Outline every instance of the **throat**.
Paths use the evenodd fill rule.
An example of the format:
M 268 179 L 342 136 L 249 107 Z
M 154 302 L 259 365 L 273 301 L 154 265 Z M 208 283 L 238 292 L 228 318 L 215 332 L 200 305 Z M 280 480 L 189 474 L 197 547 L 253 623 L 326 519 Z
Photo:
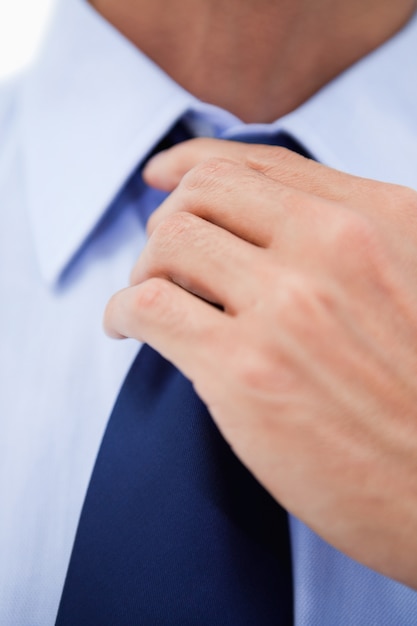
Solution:
M 222 107 L 246 122 L 270 122 L 293 110 L 348 67 L 380 45 L 402 27 L 416 10 L 416 0 L 352 0 L 348 3 L 337 0 L 254 0 L 230 0 L 226 3 L 215 0 L 173 0 L 168 4 L 163 0 L 91 0 L 91 5 L 143 52 L 184 88 L 203 101 Z

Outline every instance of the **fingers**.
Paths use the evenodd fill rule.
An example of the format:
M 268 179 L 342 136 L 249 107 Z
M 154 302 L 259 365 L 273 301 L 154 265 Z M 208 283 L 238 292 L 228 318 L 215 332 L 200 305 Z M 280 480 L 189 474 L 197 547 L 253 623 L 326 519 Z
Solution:
M 185 212 L 196 215 L 232 233 L 238 237 L 257 246 L 267 248 L 283 239 L 283 232 L 293 217 L 305 216 L 305 224 L 299 220 L 301 225 L 310 229 L 315 211 L 319 210 L 324 217 L 329 208 L 324 202 L 320 208 L 317 198 L 306 193 L 283 185 L 277 181 L 273 181 L 262 173 L 237 162 L 220 160 L 210 160 L 204 162 L 186 174 L 178 188 L 171 194 L 151 217 L 148 223 L 148 232 L 152 233 L 167 217 L 180 212 Z
M 240 152 L 236 146 L 236 142 L 230 142 L 212 139 L 202 139 L 198 138 L 183 142 L 172 148 L 160 152 L 149 160 L 143 170 L 143 177 L 146 183 L 159 189 L 170 192 L 178 185 L 184 175 L 195 166 L 202 161 L 215 157 L 241 160 Z
M 176 187 L 187 172 L 203 161 L 216 158 L 235 161 L 259 171 L 276 165 L 275 160 L 283 161 L 288 160 L 291 164 L 300 163 L 306 159 L 284 148 L 205 138 L 197 138 L 185 142 L 159 153 L 149 160 L 143 171 L 143 177 L 148 184 L 167 191 L 171 191 Z
M 262 262 L 260 250 L 235 236 L 225 230 L 189 213 L 182 212 L 164 220 L 154 232 L 132 272 L 131 283 L 136 284 L 143 282 L 151 277 L 157 277 L 169 279 L 185 289 L 212 303 L 222 306 L 227 313 L 233 314 L 249 305 L 257 293 L 257 282 L 253 274 L 253 267 L 259 266 Z M 243 275 L 247 278 L 245 282 L 241 281 Z
M 115 338 L 132 337 L 150 344 L 167 359 L 175 363 L 186 376 L 193 380 L 198 376 L 199 372 L 212 367 L 213 358 L 219 359 L 219 355 L 213 356 L 215 345 L 217 354 L 225 344 L 224 340 L 230 333 L 227 316 L 221 312 L 172 283 L 162 279 L 154 278 L 141 284 L 130 287 L 115 294 L 107 305 L 104 321 L 106 333 Z
M 169 191 L 175 188 L 187 173 L 198 172 L 194 177 L 196 184 L 201 183 L 202 173 L 212 171 L 224 169 L 227 162 L 233 163 L 263 176 L 264 181 L 269 180 L 289 189 L 294 189 L 320 199 L 331 201 L 350 211 L 362 214 L 372 219 L 385 235 L 399 244 L 401 239 L 410 240 L 409 224 L 415 221 L 417 202 L 417 195 L 415 191 L 404 187 L 357 177 L 332 169 L 283 148 L 273 146 L 257 145 L 211 139 L 195 139 L 176 146 L 154 157 L 149 163 L 144 172 L 145 179 L 152 185 L 159 186 Z M 410 248 L 405 256 L 413 256 L 416 238 L 413 234 Z M 158 210 L 150 224 L 157 223 L 159 217 Z M 234 183 L 238 186 L 239 182 L 235 179 Z
M 282 147 L 248 144 L 230 141 L 211 139 L 193 139 L 160 153 L 151 159 L 145 168 L 143 174 L 146 181 L 151 185 L 171 192 L 179 183 L 186 173 L 204 160 L 216 158 L 236 161 L 277 181 L 284 185 L 331 200 L 342 202 L 356 200 L 362 202 L 363 192 L 372 190 L 374 182 L 346 174 L 329 168 L 314 161 L 303 157 Z
M 341 211 L 370 219 L 376 228 L 397 252 L 404 265 L 405 271 L 415 272 L 414 252 L 417 238 L 412 228 L 417 212 L 417 192 L 405 187 L 358 178 L 326 167 L 282 148 L 208 139 L 200 139 L 186 142 L 154 158 L 145 174 L 157 184 L 159 176 L 171 176 L 170 186 L 176 185 L 187 168 L 193 167 L 182 179 L 176 191 L 151 217 L 148 227 L 150 233 L 166 216 L 179 211 L 189 211 L 210 221 L 259 246 L 266 247 L 286 245 L 287 250 L 301 249 L 304 243 L 301 235 L 310 231 L 326 240 L 323 224 L 331 224 L 335 213 Z M 293 217 L 299 217 L 299 228 L 294 228 Z M 207 159 L 214 154 L 222 156 Z

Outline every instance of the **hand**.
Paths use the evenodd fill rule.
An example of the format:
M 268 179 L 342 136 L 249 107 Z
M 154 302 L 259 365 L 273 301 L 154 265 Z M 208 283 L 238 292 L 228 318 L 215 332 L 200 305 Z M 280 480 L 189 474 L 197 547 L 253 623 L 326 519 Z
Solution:
M 325 167 L 283 149 L 208 140 L 192 140 L 155 157 L 144 172 L 149 183 L 173 192 L 149 221 L 150 240 L 133 271 L 130 287 L 114 296 L 106 309 L 106 329 L 114 337 L 135 337 L 151 344 L 189 377 L 234 451 L 278 501 L 335 547 L 376 570 L 417 589 L 417 194 L 408 189 L 353 177 Z

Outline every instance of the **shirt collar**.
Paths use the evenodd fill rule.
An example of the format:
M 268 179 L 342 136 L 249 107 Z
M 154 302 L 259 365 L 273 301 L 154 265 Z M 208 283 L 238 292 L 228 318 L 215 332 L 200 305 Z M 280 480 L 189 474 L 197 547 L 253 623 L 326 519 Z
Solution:
M 335 168 L 361 176 L 408 186 L 417 189 L 417 71 L 417 13 L 399 33 L 382 46 L 351 67 L 301 107 L 281 120 L 283 127 L 301 138 L 307 147 L 318 160 Z
M 417 13 L 400 32 L 379 48 L 352 66 L 297 109 L 271 125 L 251 125 L 257 134 L 287 132 L 297 138 L 317 160 L 330 166 L 355 175 L 417 188 L 417 66 L 415 60 L 417 56 Z M 246 132 L 251 133 L 249 126 Z
M 362 59 L 330 83 L 299 108 L 272 125 L 295 136 L 317 160 L 330 166 L 355 175 L 408 186 L 417 189 L 417 66 L 414 61 L 417 57 L 417 13 L 402 30 L 385 44 Z
M 221 136 L 227 137 L 264 134 L 271 135 L 284 130 L 292 134 L 321 162 L 354 174 L 402 184 L 417 188 L 417 117 L 415 111 L 417 88 L 415 59 L 417 55 L 417 21 L 416 17 L 397 35 L 383 46 L 354 65 L 295 111 L 271 124 L 253 124 L 243 127 L 237 118 L 215 107 L 201 103 L 174 82 L 103 19 L 83 0 L 60 0 L 40 57 L 24 81 L 22 96 L 22 125 L 26 190 L 40 267 L 45 279 L 52 284 L 100 219 L 129 175 L 175 121 L 187 111 L 193 111 Z
M 102 18 L 83 0 L 62 0 L 58 5 L 43 47 L 37 60 L 22 83 L 21 104 L 21 126 L 27 198 L 41 271 L 48 283 L 54 281 L 97 223 L 128 176 L 176 120 L 194 104 L 194 98 L 171 80 Z

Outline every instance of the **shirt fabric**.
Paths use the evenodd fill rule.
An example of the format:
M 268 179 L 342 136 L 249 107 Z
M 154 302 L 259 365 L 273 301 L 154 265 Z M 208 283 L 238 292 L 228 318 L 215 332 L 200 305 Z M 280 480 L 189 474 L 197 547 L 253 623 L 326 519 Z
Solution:
M 175 121 L 183 115 L 197 134 L 242 138 L 290 131 L 319 161 L 348 172 L 417 187 L 417 19 L 413 19 L 397 36 L 348 70 L 296 111 L 273 123 L 244 125 L 230 113 L 200 102 L 177 85 L 82 0 L 60 0 L 38 61 L 23 75 L 3 86 L 0 92 L 0 330 L 1 334 L 0 457 L 0 622 L 9 626 L 48 626 L 54 623 L 84 496 L 104 430 L 118 392 L 139 346 L 135 341 L 114 342 L 103 334 L 101 322 L 106 302 L 113 293 L 127 284 L 129 272 L 145 243 L 144 221 L 151 207 L 142 182 L 125 187 L 126 180 Z M 417 623 L 417 593 L 355 563 L 326 544 L 300 522 L 291 517 L 296 626 L 411 626 Z

